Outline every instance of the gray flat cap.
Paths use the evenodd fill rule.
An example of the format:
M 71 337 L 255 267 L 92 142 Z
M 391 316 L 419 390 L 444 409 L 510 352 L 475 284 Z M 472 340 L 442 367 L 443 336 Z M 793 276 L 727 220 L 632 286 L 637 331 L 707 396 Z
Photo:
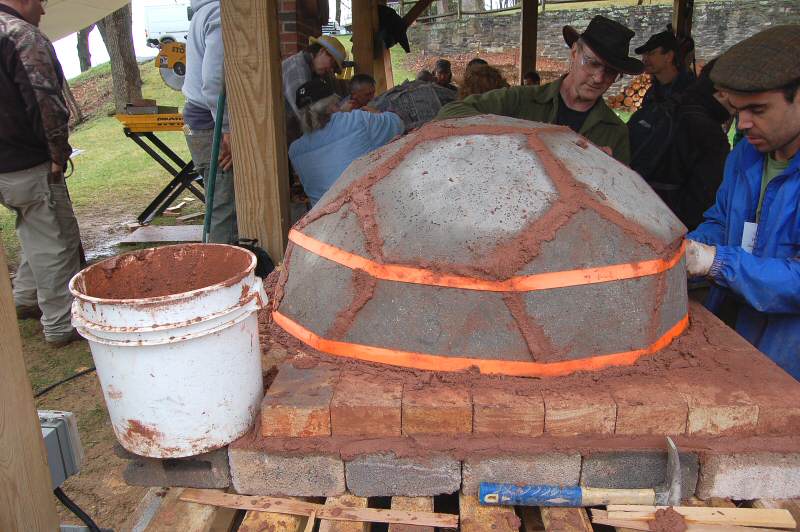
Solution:
M 769 28 L 733 46 L 719 57 L 711 73 L 711 79 L 718 88 L 741 92 L 761 92 L 778 89 L 800 78 L 800 25 L 782 25 Z

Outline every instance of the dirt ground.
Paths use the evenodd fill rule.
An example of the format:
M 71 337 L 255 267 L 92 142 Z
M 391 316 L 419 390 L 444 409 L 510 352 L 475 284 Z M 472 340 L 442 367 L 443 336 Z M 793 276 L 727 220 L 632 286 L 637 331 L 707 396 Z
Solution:
M 62 487 L 63 491 L 94 519 L 98 525 L 120 531 L 122 525 L 145 494 L 146 488 L 128 486 L 122 479 L 123 460 L 116 456 L 113 449 L 115 440 L 96 374 L 91 373 L 77 378 L 54 389 L 36 400 L 37 409 L 70 411 L 76 414 L 81 441 L 86 459 L 79 474 L 68 479 Z M 35 392 L 66 377 L 88 368 L 93 364 L 87 342 L 80 341 L 58 350 L 50 348 L 43 340 L 40 324 L 35 320 L 23 320 L 19 322 L 26 362 Z M 74 515 L 60 504 L 54 497 L 62 524 L 82 524 Z

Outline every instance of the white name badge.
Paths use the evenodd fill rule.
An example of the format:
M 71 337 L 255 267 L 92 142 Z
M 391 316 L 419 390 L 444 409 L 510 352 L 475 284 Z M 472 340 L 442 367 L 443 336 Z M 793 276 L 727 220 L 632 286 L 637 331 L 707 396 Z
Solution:
M 744 225 L 741 245 L 742 249 L 749 253 L 752 253 L 755 244 L 758 224 L 753 222 L 745 222 Z

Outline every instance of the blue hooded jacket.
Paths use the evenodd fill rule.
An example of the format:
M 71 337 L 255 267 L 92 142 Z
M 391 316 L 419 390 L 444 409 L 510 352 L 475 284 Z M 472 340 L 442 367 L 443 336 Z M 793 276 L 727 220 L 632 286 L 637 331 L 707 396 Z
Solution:
M 785 171 L 770 182 L 765 190 L 761 215 L 752 254 L 741 248 L 744 222 L 755 222 L 765 157 L 746 141 L 740 141 L 726 160 L 724 177 L 713 206 L 704 213 L 705 221 L 687 237 L 693 240 L 716 246 L 716 255 L 710 273 L 715 283 L 704 306 L 713 312 L 717 312 L 727 296 L 734 295 L 740 303 L 735 330 L 794 377 L 800 381 L 800 207 L 800 154 L 796 154 Z

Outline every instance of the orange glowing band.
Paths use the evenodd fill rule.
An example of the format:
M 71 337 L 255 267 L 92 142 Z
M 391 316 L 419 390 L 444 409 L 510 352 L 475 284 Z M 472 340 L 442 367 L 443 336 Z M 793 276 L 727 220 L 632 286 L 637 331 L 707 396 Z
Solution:
M 395 350 L 372 346 L 331 340 L 319 336 L 281 313 L 274 311 L 272 315 L 275 322 L 287 332 L 307 345 L 319 351 L 333 355 L 358 360 L 433 371 L 462 371 L 476 366 L 482 374 L 498 374 L 523 377 L 555 377 L 567 375 L 579 371 L 595 371 L 614 366 L 625 366 L 633 364 L 640 358 L 660 350 L 667 346 L 689 326 L 688 313 L 661 337 L 648 347 L 636 350 L 549 363 L 453 357 Z
M 351 269 L 360 269 L 375 278 L 383 280 L 462 289 L 498 292 L 523 292 L 623 280 L 658 274 L 670 269 L 680 261 L 685 251 L 685 241 L 670 259 L 658 259 L 590 268 L 517 276 L 504 280 L 493 280 L 439 273 L 417 267 L 393 264 L 381 264 L 320 241 L 293 229 L 289 234 L 289 240 L 312 253 Z

